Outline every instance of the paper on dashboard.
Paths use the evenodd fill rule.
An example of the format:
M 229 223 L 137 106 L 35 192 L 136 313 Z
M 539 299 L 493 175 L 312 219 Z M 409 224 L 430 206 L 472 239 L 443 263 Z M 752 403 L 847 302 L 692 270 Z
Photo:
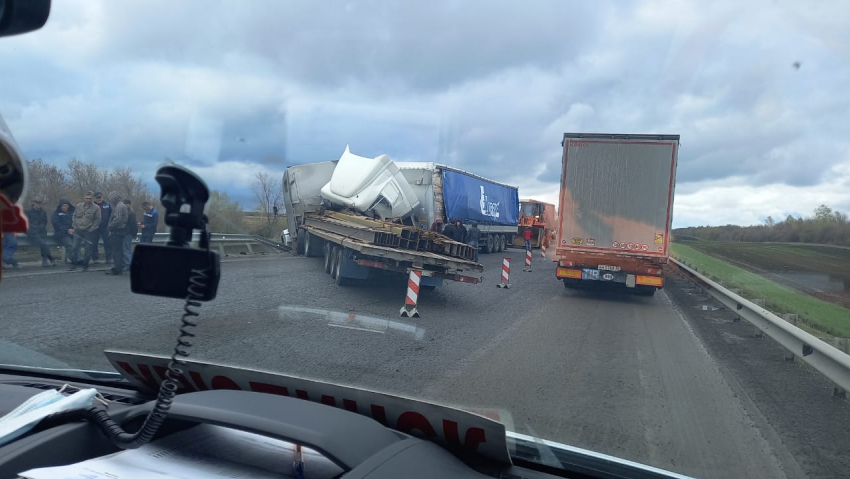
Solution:
M 295 450 L 294 444 L 260 435 L 212 425 L 200 425 L 143 446 L 139 449 L 124 451 L 70 465 L 35 469 L 24 472 L 19 475 L 29 479 L 143 479 L 166 478 L 195 479 L 217 477 L 225 477 L 231 479 L 258 479 L 290 477 Z M 316 451 L 303 448 L 304 478 L 331 478 L 339 475 L 344 471 Z

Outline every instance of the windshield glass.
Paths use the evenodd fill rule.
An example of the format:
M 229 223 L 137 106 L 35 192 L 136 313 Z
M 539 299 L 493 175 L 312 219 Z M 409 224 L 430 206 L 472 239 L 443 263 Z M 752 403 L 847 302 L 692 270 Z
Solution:
M 520 213 L 522 216 L 533 217 L 539 215 L 539 204 L 533 203 L 522 202 L 520 205 Z
M 146 270 L 151 286 L 189 285 L 168 255 L 134 262 L 134 251 L 165 245 L 171 228 L 155 176 L 161 165 L 178 164 L 201 176 L 211 191 L 205 210 L 222 273 L 217 298 L 200 304 L 190 358 L 332 382 L 463 408 L 504 423 L 509 430 L 699 477 L 838 477 L 850 471 L 847 403 L 832 397 L 836 384 L 817 371 L 818 344 L 846 354 L 850 327 L 850 38 L 848 2 L 564 2 L 328 2 L 57 1 L 43 30 L 0 40 L 0 110 L 26 161 L 29 184 L 20 204 L 28 216 L 29 232 L 3 235 L 0 364 L 111 371 L 104 349 L 171 356 L 184 310 L 184 300 L 131 293 L 130 273 Z M 692 281 L 684 266 L 818 341 L 788 350 L 750 322 L 734 302 L 721 304 Z

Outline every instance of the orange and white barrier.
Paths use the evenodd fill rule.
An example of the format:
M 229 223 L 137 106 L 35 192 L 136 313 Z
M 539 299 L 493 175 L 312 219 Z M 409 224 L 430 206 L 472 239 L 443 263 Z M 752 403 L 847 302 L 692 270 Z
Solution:
M 419 295 L 422 272 L 419 270 L 411 270 L 409 276 L 407 293 L 404 306 L 400 310 L 401 317 L 420 317 L 417 308 L 418 295 Z
M 529 248 L 527 251 L 526 249 L 525 268 L 524 266 L 523 271 L 530 272 L 532 271 L 532 265 L 531 267 L 532 259 L 532 252 Z
M 503 258 L 502 268 L 501 275 L 501 282 L 496 287 L 503 288 L 510 288 L 509 276 L 510 272 L 510 258 L 505 257 L 507 258 Z
M 545 258 L 546 256 L 546 250 L 547 248 L 545 242 L 541 247 L 541 257 Z

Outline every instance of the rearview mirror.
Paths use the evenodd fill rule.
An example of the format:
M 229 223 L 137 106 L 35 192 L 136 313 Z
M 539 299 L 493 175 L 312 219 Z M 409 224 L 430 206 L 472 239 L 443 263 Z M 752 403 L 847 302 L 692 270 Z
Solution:
M 51 0 L 0 0 L 0 37 L 15 35 L 37 30 L 43 27 L 49 16 Z

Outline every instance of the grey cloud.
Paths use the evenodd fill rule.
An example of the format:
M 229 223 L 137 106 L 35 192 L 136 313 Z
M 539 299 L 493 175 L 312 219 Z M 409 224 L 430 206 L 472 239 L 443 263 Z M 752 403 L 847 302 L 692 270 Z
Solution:
M 682 134 L 679 184 L 742 176 L 749 185 L 780 183 L 816 187 L 836 162 L 848 161 L 850 105 L 849 35 L 840 26 L 848 7 L 837 3 L 829 15 L 818 16 L 798 5 L 712 3 L 694 11 L 681 4 L 634 3 L 572 4 L 556 1 L 527 4 L 484 2 L 374 3 L 164 2 L 112 3 L 58 4 L 43 37 L 3 40 L 0 63 L 17 65 L 0 90 L 0 107 L 28 156 L 60 160 L 72 155 L 106 164 L 134 162 L 142 169 L 166 156 L 197 166 L 226 160 L 278 168 L 288 164 L 336 159 L 347 143 L 360 155 L 389 154 L 396 159 L 446 162 L 502 181 L 557 183 L 560 170 L 560 139 L 565 131 Z M 71 10 L 76 22 L 89 22 L 77 33 L 61 13 Z M 244 191 L 231 189 L 232 196 L 245 197 Z

